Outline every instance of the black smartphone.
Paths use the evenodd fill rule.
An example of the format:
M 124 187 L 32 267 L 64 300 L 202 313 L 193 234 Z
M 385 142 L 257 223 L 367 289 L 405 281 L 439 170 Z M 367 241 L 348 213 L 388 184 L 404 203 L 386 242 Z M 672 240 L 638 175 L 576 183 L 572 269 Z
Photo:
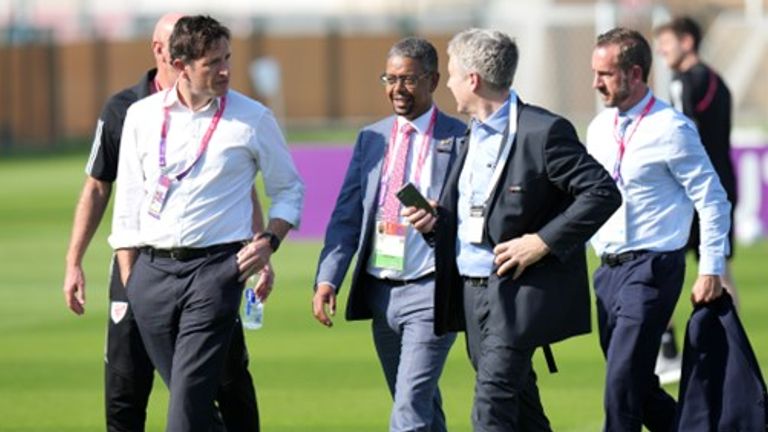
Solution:
M 430 213 L 435 214 L 435 210 L 428 201 L 412 183 L 406 183 L 396 194 L 397 197 L 402 204 L 407 207 L 414 207 L 428 211 Z

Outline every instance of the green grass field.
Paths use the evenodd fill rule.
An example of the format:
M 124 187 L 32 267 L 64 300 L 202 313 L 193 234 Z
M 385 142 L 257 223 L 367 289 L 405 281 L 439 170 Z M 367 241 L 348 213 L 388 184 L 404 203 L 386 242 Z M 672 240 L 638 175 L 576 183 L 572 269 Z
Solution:
M 109 223 L 102 225 L 85 259 L 88 290 L 86 315 L 78 318 L 65 308 L 61 292 L 65 255 L 74 206 L 83 180 L 84 153 L 57 157 L 0 159 L 0 370 L 0 432 L 87 432 L 104 430 L 102 394 L 102 364 L 107 305 L 106 296 L 107 269 L 110 251 L 106 242 Z M 339 317 L 331 330 L 316 324 L 310 313 L 311 284 L 320 244 L 288 241 L 274 259 L 277 275 L 276 289 L 265 310 L 265 328 L 246 334 L 251 357 L 251 367 L 259 397 L 263 430 L 276 432 L 333 431 L 366 432 L 387 430 L 390 400 L 370 340 L 368 323 L 348 323 Z M 593 431 L 600 430 L 603 363 L 595 334 L 575 338 L 554 347 L 561 372 L 553 376 L 546 373 L 541 354 L 535 356 L 542 396 L 555 431 Z M 743 319 L 762 365 L 768 365 L 768 321 L 765 317 L 768 293 L 764 288 L 768 242 L 738 249 L 734 272 L 742 296 Z M 454 347 L 441 382 L 450 430 L 468 432 L 473 380 L 461 337 Z M 147 431 L 163 430 L 167 392 L 158 378 L 151 401 Z M 681 329 L 690 310 L 685 293 L 675 317 Z M 689 266 L 689 276 L 696 272 Z

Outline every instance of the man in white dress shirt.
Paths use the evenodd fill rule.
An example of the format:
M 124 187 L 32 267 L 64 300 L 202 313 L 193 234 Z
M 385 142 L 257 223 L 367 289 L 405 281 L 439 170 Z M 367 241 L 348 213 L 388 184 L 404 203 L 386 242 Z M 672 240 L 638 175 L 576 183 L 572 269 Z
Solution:
M 675 417 L 675 401 L 661 387 L 653 371 L 661 336 L 671 316 L 681 291 L 685 269 L 684 252 L 695 207 L 700 217 L 701 237 L 699 275 L 692 289 L 691 299 L 694 304 L 711 302 L 722 294 L 721 280 L 729 247 L 730 204 L 701 142 L 695 127 L 685 116 L 654 96 L 646 84 L 652 59 L 650 45 L 637 31 L 617 28 L 600 35 L 592 55 L 593 85 L 608 108 L 600 113 L 588 127 L 587 150 L 611 173 L 624 198 L 624 203 L 591 240 L 602 263 L 594 275 L 601 346 L 607 361 L 606 384 L 604 397 L 605 431 L 640 431 L 643 425 L 650 431 L 672 431 Z
M 181 17 L 169 40 L 171 62 L 180 74 L 176 85 L 133 104 L 127 113 L 121 143 L 111 244 L 116 251 L 120 272 L 150 359 L 170 389 L 167 431 L 209 431 L 214 417 L 214 399 L 239 306 L 244 280 L 265 265 L 289 230 L 299 222 L 304 190 L 274 116 L 263 105 L 229 89 L 230 51 L 230 30 L 208 16 Z M 272 200 L 267 229 L 251 240 L 252 182 L 258 171 L 262 171 L 267 192 Z M 267 290 L 256 294 L 266 299 Z

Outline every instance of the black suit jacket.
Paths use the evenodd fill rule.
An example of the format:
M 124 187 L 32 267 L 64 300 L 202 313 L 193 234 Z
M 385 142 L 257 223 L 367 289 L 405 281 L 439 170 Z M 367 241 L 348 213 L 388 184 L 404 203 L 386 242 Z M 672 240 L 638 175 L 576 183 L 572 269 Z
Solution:
M 489 323 L 495 334 L 503 335 L 513 346 L 536 347 L 590 331 L 590 300 L 586 260 L 586 242 L 620 205 L 621 196 L 609 174 L 586 152 L 573 127 L 567 120 L 540 108 L 518 102 L 518 125 L 511 151 L 501 176 L 491 196 L 484 231 L 485 242 L 492 247 L 499 243 L 530 233 L 538 233 L 551 250 L 550 254 L 526 270 L 517 280 L 513 280 L 510 271 L 503 277 L 491 276 L 488 287 L 493 316 L 504 317 Z M 440 203 L 435 235 L 436 270 L 435 333 L 464 330 L 462 282 L 456 264 L 458 180 L 465 161 L 468 145 L 466 139 L 459 149 L 459 159 L 450 171 Z
M 683 367 L 678 399 L 678 422 L 676 430 L 701 432 L 716 431 L 768 431 L 768 393 L 757 360 L 728 294 L 724 293 L 722 297 L 711 303 L 696 307 L 688 322 L 683 357 Z

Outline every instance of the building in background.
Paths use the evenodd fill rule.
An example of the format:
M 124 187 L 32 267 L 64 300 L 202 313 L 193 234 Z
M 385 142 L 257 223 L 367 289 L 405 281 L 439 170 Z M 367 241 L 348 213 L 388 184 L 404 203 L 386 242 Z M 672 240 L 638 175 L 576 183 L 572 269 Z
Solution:
M 441 51 L 452 34 L 471 26 L 499 28 L 517 38 L 522 58 L 516 84 L 523 98 L 564 113 L 578 125 L 585 125 L 597 110 L 587 55 L 596 34 L 621 23 L 648 32 L 672 13 L 691 13 L 708 27 L 702 53 L 722 73 L 734 93 L 736 126 L 760 126 L 768 117 L 768 81 L 758 78 L 768 75 L 768 0 L 616 0 L 541 0 L 534 2 L 519 0 L 330 0 L 320 2 L 309 0 L 254 1 L 240 0 L 213 3 L 202 0 L 115 0 L 108 2 L 89 0 L 0 0 L 0 91 L 7 106 L 0 108 L 0 121 L 6 140 L 40 145 L 90 134 L 96 113 L 108 94 L 131 83 L 130 78 L 151 62 L 142 49 L 153 22 L 161 13 L 176 9 L 213 14 L 227 23 L 234 33 L 235 87 L 274 106 L 275 101 L 284 104 L 284 118 L 287 125 L 360 124 L 385 114 L 387 106 L 376 98 L 362 98 L 380 72 L 375 56 L 404 34 L 420 34 L 434 40 Z M 274 58 L 282 72 L 281 102 L 257 93 L 249 74 L 251 62 L 261 57 Z M 665 68 L 656 68 L 655 88 L 665 90 L 669 76 Z M 445 107 L 453 105 L 443 85 L 436 98 Z
M 706 27 L 702 55 L 726 79 L 734 96 L 734 153 L 742 202 L 737 212 L 739 238 L 749 240 L 768 230 L 768 113 L 768 49 L 768 0 L 479 0 L 295 0 L 210 2 L 205 0 L 0 0 L 0 137 L 0 154 L 10 149 L 50 149 L 72 142 L 82 143 L 93 131 L 95 118 L 108 95 L 126 86 L 153 61 L 145 52 L 150 41 L 146 37 L 157 17 L 170 9 L 213 14 L 233 30 L 233 87 L 274 107 L 287 127 L 356 127 L 386 114 L 390 108 L 376 95 L 381 53 L 404 35 L 417 34 L 429 38 L 442 54 L 452 34 L 471 26 L 495 27 L 516 37 L 522 56 L 515 83 L 522 99 L 565 114 L 582 130 L 599 107 L 590 85 L 592 77 L 588 56 L 597 34 L 618 24 L 633 27 L 650 35 L 653 26 L 675 14 L 685 13 L 693 16 Z M 280 74 L 281 87 L 260 94 L 250 72 L 257 59 L 270 59 Z M 442 81 L 435 95 L 436 102 L 451 114 L 455 104 L 444 84 L 447 76 L 445 61 L 441 62 Z M 668 68 L 654 68 L 653 84 L 659 95 L 667 95 Z

